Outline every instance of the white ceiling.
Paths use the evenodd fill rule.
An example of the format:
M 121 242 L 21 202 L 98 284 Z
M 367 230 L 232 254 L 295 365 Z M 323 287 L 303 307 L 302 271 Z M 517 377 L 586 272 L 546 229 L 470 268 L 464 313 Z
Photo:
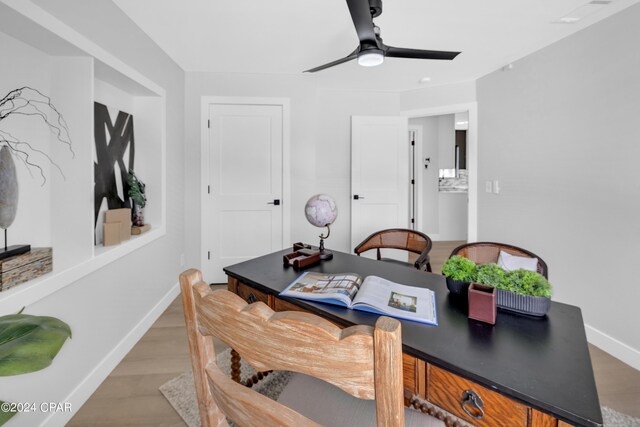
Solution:
M 388 45 L 422 49 L 463 51 L 454 61 L 436 61 L 388 58 L 382 66 L 371 68 L 360 67 L 353 61 L 307 76 L 321 84 L 358 89 L 366 88 L 389 91 L 404 90 L 474 80 L 636 3 L 640 0 L 616 0 L 575 24 L 551 23 L 587 2 L 579 0 L 387 0 L 383 4 L 383 14 L 374 21 L 381 28 L 384 41 Z M 225 0 L 113 0 L 125 13 L 186 71 L 246 73 L 272 73 L 298 75 L 304 70 L 344 57 L 356 48 L 358 41 L 345 0 Z M 427 84 L 418 82 L 424 77 L 432 78 Z

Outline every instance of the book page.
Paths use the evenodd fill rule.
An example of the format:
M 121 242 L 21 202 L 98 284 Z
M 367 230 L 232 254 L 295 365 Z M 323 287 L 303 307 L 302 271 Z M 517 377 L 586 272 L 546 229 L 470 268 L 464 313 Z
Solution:
M 362 277 L 354 273 L 326 274 L 314 272 L 306 272 L 301 275 L 288 287 L 280 293 L 280 295 L 303 299 L 314 300 L 321 302 L 336 303 L 350 307 L 353 299 L 358 292 L 362 283 Z
M 399 318 L 437 325 L 437 321 L 435 305 L 435 293 L 428 289 L 403 285 L 375 276 L 368 276 L 364 281 L 352 305 L 354 309 L 376 312 Z

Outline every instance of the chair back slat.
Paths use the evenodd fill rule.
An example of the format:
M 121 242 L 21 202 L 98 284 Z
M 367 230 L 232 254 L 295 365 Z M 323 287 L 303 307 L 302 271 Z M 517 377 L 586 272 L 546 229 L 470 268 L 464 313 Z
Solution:
M 355 253 L 359 254 L 368 250 L 382 248 L 406 250 L 415 253 L 419 254 L 423 253 L 426 249 L 430 250 L 432 245 L 431 239 L 423 233 L 417 231 L 406 229 L 389 229 L 374 233 L 367 238 L 354 249 Z
M 194 292 L 200 332 L 204 335 L 213 335 L 235 350 L 258 371 L 275 370 L 287 370 L 307 374 L 331 383 L 358 398 L 375 399 L 373 368 L 373 328 L 365 325 L 358 325 L 343 330 L 326 320 L 309 313 L 299 312 L 275 312 L 261 302 L 248 304 L 240 297 L 226 290 L 211 291 L 207 285 L 196 285 Z
M 225 414 L 239 425 L 249 427 L 278 427 L 282 426 L 291 427 L 319 427 L 319 425 L 289 408 L 258 393 L 243 385 L 237 383 L 224 375 L 214 363 L 210 363 L 206 368 L 208 378 L 211 391 L 216 403 Z
M 489 242 L 477 242 L 466 244 L 459 246 L 453 250 L 450 256 L 459 255 L 469 259 L 478 264 L 497 263 L 500 251 L 508 252 L 511 255 L 538 259 L 537 268 L 537 272 L 548 279 L 548 267 L 544 260 L 535 254 L 527 250 L 511 245 L 501 243 Z
M 210 334 L 228 344 L 257 370 L 287 370 L 307 374 L 328 382 L 357 397 L 376 400 L 377 426 L 400 427 L 404 425 L 401 328 L 399 320 L 381 316 L 374 327 L 358 325 L 343 329 L 313 314 L 292 311 L 276 313 L 262 302 L 248 304 L 239 296 L 222 289 L 214 291 L 203 281 L 200 272 L 192 269 L 180 274 L 180 280 L 201 422 L 206 427 L 227 425 L 225 416 L 244 426 L 317 426 L 314 422 L 293 410 L 267 398 L 227 377 L 216 364 L 215 352 Z

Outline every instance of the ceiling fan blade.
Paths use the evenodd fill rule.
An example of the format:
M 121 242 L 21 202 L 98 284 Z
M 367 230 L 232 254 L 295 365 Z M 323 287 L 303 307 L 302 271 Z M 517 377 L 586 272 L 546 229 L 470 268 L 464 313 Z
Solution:
M 385 53 L 385 57 L 409 58 L 420 59 L 445 60 L 452 60 L 462 52 L 442 51 L 426 50 L 402 48 L 386 46 Z
M 347 3 L 356 31 L 361 44 L 370 45 L 370 44 L 377 45 L 373 22 L 369 2 L 368 0 L 347 0 Z
M 338 65 L 349 61 L 357 58 L 358 48 L 349 55 L 343 58 L 323 65 L 304 71 L 304 72 L 308 72 L 311 73 L 319 71 Z

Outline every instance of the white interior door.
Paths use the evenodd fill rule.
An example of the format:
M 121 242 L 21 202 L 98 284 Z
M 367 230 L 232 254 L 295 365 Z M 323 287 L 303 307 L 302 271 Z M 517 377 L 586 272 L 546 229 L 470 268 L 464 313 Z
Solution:
M 378 117 L 352 116 L 352 160 L 351 241 L 351 250 L 371 234 L 377 231 L 389 228 L 408 228 L 409 186 L 409 152 L 407 139 L 408 129 L 407 117 Z M 407 260 L 407 256 L 404 252 L 399 259 Z
M 209 108 L 210 176 L 210 204 L 209 251 L 205 279 L 210 282 L 226 282 L 223 267 L 282 249 L 283 245 L 283 113 L 281 105 L 211 104 Z

